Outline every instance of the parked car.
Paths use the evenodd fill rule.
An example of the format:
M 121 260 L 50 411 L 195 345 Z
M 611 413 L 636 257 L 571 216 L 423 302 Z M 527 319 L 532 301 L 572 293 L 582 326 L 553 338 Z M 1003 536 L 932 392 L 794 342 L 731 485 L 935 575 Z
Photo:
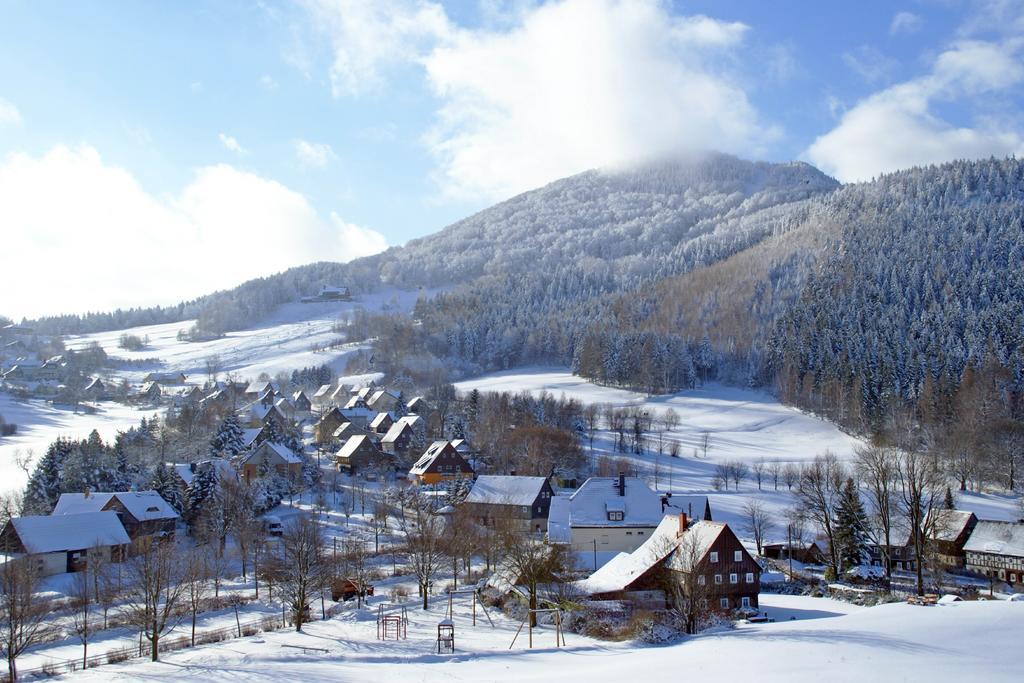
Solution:
M 263 518 L 264 528 L 267 534 L 273 536 L 283 536 L 284 528 L 280 518 L 273 516 L 264 516 Z

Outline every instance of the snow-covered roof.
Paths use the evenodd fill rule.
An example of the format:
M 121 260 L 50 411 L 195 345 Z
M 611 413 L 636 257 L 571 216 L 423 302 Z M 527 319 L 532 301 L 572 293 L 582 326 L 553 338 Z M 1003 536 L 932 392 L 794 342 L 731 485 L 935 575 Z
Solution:
M 450 441 L 439 440 L 432 443 L 428 448 L 424 454 L 420 457 L 409 471 L 410 475 L 419 475 L 425 473 L 436 458 L 441 455 L 450 444 Z
M 936 517 L 933 536 L 935 540 L 953 542 L 960 536 L 975 517 L 973 513 L 969 511 L 953 510 L 942 509 L 935 512 Z
M 569 525 L 569 497 L 564 495 L 556 495 L 552 497 L 549 509 L 549 513 L 547 531 L 548 540 L 553 543 L 571 543 L 571 528 Z
M 546 481 L 546 477 L 522 476 L 482 475 L 475 482 L 464 502 L 468 503 L 526 506 L 531 506 L 540 493 Z
M 174 468 L 175 472 L 187 486 L 191 485 L 196 471 L 202 465 L 208 462 L 212 464 L 218 476 L 218 480 L 222 480 L 226 478 L 237 478 L 237 473 L 234 467 L 226 459 L 220 458 L 216 458 L 196 463 L 169 463 L 168 466 Z
M 318 390 L 314 393 L 313 398 L 318 399 L 329 396 L 333 389 L 331 384 L 325 384 L 320 386 Z
M 1024 523 L 982 520 L 978 522 L 971 534 L 965 546 L 965 551 L 1017 557 L 1024 557 Z
M 79 493 L 62 493 L 52 514 L 56 515 L 77 514 L 101 511 L 113 498 L 117 499 L 137 521 L 145 521 L 177 518 L 179 516 L 169 504 L 155 490 L 143 491 Z
M 412 428 L 420 418 L 414 415 L 400 417 L 389 429 L 383 438 L 382 442 L 392 443 L 399 438 L 405 429 Z
M 271 383 L 266 381 L 252 381 L 247 387 L 244 393 L 249 394 L 262 394 L 266 392 L 268 388 L 272 388 Z
M 379 428 L 379 426 L 387 420 L 394 420 L 393 416 L 387 412 L 380 412 L 372 419 L 370 423 L 370 427 L 375 430 Z
M 106 504 L 112 499 L 113 493 L 91 492 L 87 493 L 62 493 L 51 515 L 76 514 L 101 511 Z
M 286 464 L 301 464 L 302 458 L 289 448 L 281 444 L 265 441 L 256 449 L 243 458 L 242 463 L 247 462 L 257 454 L 262 453 L 266 448 L 277 454 Z
M 247 448 L 251 447 L 255 440 L 264 429 L 264 427 L 260 427 L 258 428 L 250 428 L 242 430 L 242 443 Z
M 130 540 L 116 513 L 112 511 L 96 511 L 77 514 L 69 514 L 12 518 L 11 522 L 27 552 L 33 554 L 87 549 L 97 545 L 105 546 L 129 544 Z
M 579 489 L 570 496 L 568 510 L 570 519 L 557 521 L 572 527 L 656 527 L 663 517 L 660 496 L 649 488 L 642 479 L 635 477 L 624 477 L 625 491 L 620 493 L 618 477 L 591 477 L 585 481 Z M 623 511 L 623 518 L 620 522 L 608 520 L 608 511 Z
M 349 438 L 337 453 L 335 457 L 342 458 L 350 458 L 359 448 L 363 447 L 367 444 L 374 445 L 367 435 L 356 435 Z

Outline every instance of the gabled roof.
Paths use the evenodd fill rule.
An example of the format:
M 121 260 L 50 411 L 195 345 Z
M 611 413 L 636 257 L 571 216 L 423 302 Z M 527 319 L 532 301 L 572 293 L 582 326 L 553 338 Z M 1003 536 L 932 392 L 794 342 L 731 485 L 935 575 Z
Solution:
M 130 540 L 115 511 L 96 511 L 76 514 L 68 514 L 14 518 L 10 521 L 27 552 L 33 554 L 87 549 L 97 545 L 108 546 L 129 544 Z
M 414 415 L 400 417 L 389 429 L 382 439 L 382 442 L 391 443 L 397 440 L 406 429 L 414 428 L 421 417 Z
M 349 438 L 342 447 L 336 454 L 336 458 L 349 458 L 360 448 L 368 445 L 376 449 L 374 442 L 366 435 L 356 435 Z
M 187 486 L 191 485 L 195 475 L 195 471 L 202 465 L 206 463 L 212 463 L 218 479 L 221 480 L 233 478 L 237 479 L 237 473 L 234 467 L 226 459 L 220 458 L 215 458 L 195 463 L 167 463 L 183 482 Z
M 242 429 L 242 442 L 245 448 L 250 448 L 266 427 L 260 427 L 256 428 Z
M 625 477 L 625 495 L 620 495 L 618 477 L 591 477 L 585 481 L 579 489 L 570 496 L 567 508 L 569 518 L 565 520 L 555 519 L 556 523 L 572 527 L 656 527 L 663 518 L 660 496 L 649 488 L 642 479 L 635 477 Z M 623 520 L 619 521 L 608 520 L 608 511 L 623 511 Z
M 302 464 L 302 458 L 286 446 L 268 441 L 265 441 L 257 448 L 244 457 L 241 462 L 244 464 L 254 458 L 257 454 L 264 453 L 268 449 L 273 453 L 280 457 L 283 462 L 287 464 Z
M 154 490 L 144 491 L 80 493 L 62 493 L 52 515 L 78 514 L 103 510 L 115 497 L 135 519 L 141 521 L 168 519 L 175 519 L 179 516 L 169 504 Z
M 262 394 L 266 392 L 268 388 L 272 388 L 272 384 L 267 381 L 253 381 L 246 387 L 245 394 Z
M 394 417 L 390 413 L 386 412 L 380 412 L 372 419 L 370 423 L 370 427 L 375 430 L 382 424 L 387 420 L 392 420 L 392 425 L 394 421 Z
M 428 448 L 422 457 L 420 457 L 409 471 L 409 475 L 419 475 L 424 474 L 438 457 L 442 455 L 450 449 L 452 453 L 457 454 L 461 459 L 461 455 L 451 446 L 450 441 L 434 441 Z
M 104 384 L 101 379 L 97 377 L 92 379 L 86 387 L 85 390 L 88 391 L 94 389 L 98 389 L 102 390 L 104 388 Z
M 965 546 L 965 551 L 1016 557 L 1024 557 L 1024 523 L 981 520 L 973 530 Z
M 320 386 L 316 392 L 314 393 L 313 398 L 318 399 L 329 396 L 333 389 L 331 384 L 325 384 Z
M 530 506 L 537 499 L 547 479 L 543 477 L 522 476 L 483 475 L 478 477 L 464 502 L 469 503 L 526 506 Z
M 939 541 L 954 542 L 976 518 L 973 512 L 967 511 L 940 509 L 935 512 L 934 539 Z
M 666 496 L 665 512 L 681 512 L 686 514 L 692 520 L 701 520 L 705 518 L 705 513 L 710 510 L 709 498 L 705 495 L 696 495 L 671 493 Z
M 304 391 L 301 390 L 294 393 L 291 399 L 293 403 L 297 403 L 301 399 L 309 403 L 309 399 L 306 395 Z

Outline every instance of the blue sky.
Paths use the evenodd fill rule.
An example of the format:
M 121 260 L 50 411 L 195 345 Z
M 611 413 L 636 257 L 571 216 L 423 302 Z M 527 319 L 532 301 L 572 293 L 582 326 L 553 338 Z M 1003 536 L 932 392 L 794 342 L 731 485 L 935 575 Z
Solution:
M 0 222 L 13 247 L 0 254 L 0 313 L 17 316 L 171 302 L 313 260 L 345 260 L 420 237 L 508 196 L 587 168 L 625 165 L 654 156 L 711 147 L 755 159 L 808 161 L 845 181 L 861 180 L 897 168 L 961 157 L 1015 154 L 1022 148 L 1021 94 L 1024 8 L 1020 2 L 936 0 L 855 3 L 571 0 L 543 3 L 489 0 L 443 3 L 421 0 L 305 0 L 297 2 L 60 2 L 0 0 Z M 45 258 L 55 266 L 51 284 L 24 298 L 9 294 Z

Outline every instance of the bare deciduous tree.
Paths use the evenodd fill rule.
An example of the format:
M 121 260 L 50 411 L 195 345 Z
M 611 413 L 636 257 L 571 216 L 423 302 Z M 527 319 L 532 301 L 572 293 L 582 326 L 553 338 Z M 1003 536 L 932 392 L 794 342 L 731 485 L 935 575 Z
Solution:
M 762 554 L 763 541 L 773 526 L 770 513 L 761 500 L 751 498 L 743 507 L 744 525 L 745 530 L 753 536 L 756 545 L 758 556 Z
M 924 584 L 923 565 L 926 559 L 928 539 L 934 538 L 934 526 L 938 518 L 935 512 L 941 508 L 944 496 L 945 482 L 940 469 L 934 458 L 930 455 L 905 449 L 899 456 L 896 469 L 896 477 L 899 495 L 898 502 L 911 533 L 911 539 L 916 559 L 916 586 L 918 595 L 924 595 Z
M 7 660 L 10 681 L 17 681 L 16 658 L 42 637 L 46 618 L 50 611 L 48 601 L 39 599 L 35 594 L 38 584 L 39 575 L 35 559 L 30 557 L 20 557 L 9 560 L 0 569 L 0 649 Z
M 159 639 L 177 624 L 179 611 L 178 607 L 185 589 L 185 583 L 181 580 L 185 568 L 179 557 L 179 551 L 174 543 L 152 541 L 140 546 L 138 554 L 127 563 L 127 576 L 124 613 L 130 623 L 137 627 L 151 644 L 151 658 L 154 662 L 159 660 Z
M 899 459 L 897 450 L 884 446 L 867 446 L 856 451 L 856 467 L 858 474 L 864 485 L 871 505 L 873 523 L 869 532 L 874 542 L 881 548 L 883 564 L 887 577 L 891 582 L 892 570 L 891 547 L 891 535 L 895 502 L 896 474 Z
M 305 515 L 287 527 L 281 537 L 280 550 L 275 559 L 279 577 L 278 581 L 283 601 L 291 608 L 296 631 L 301 631 L 303 622 L 308 620 L 306 616 L 307 609 L 314 597 L 328 585 L 334 574 L 330 559 L 325 552 L 323 534 L 319 524 Z
M 429 609 L 429 589 L 445 558 L 444 520 L 417 506 L 413 515 L 408 516 L 403 527 L 406 539 L 406 553 L 410 564 L 417 579 L 419 590 L 423 600 L 423 610 Z
M 807 519 L 815 524 L 825 535 L 829 548 L 829 566 L 834 576 L 839 572 L 839 559 L 834 537 L 835 533 L 833 516 L 836 502 L 843 482 L 846 477 L 845 470 L 833 454 L 827 453 L 817 457 L 803 468 L 797 486 L 796 498 Z

